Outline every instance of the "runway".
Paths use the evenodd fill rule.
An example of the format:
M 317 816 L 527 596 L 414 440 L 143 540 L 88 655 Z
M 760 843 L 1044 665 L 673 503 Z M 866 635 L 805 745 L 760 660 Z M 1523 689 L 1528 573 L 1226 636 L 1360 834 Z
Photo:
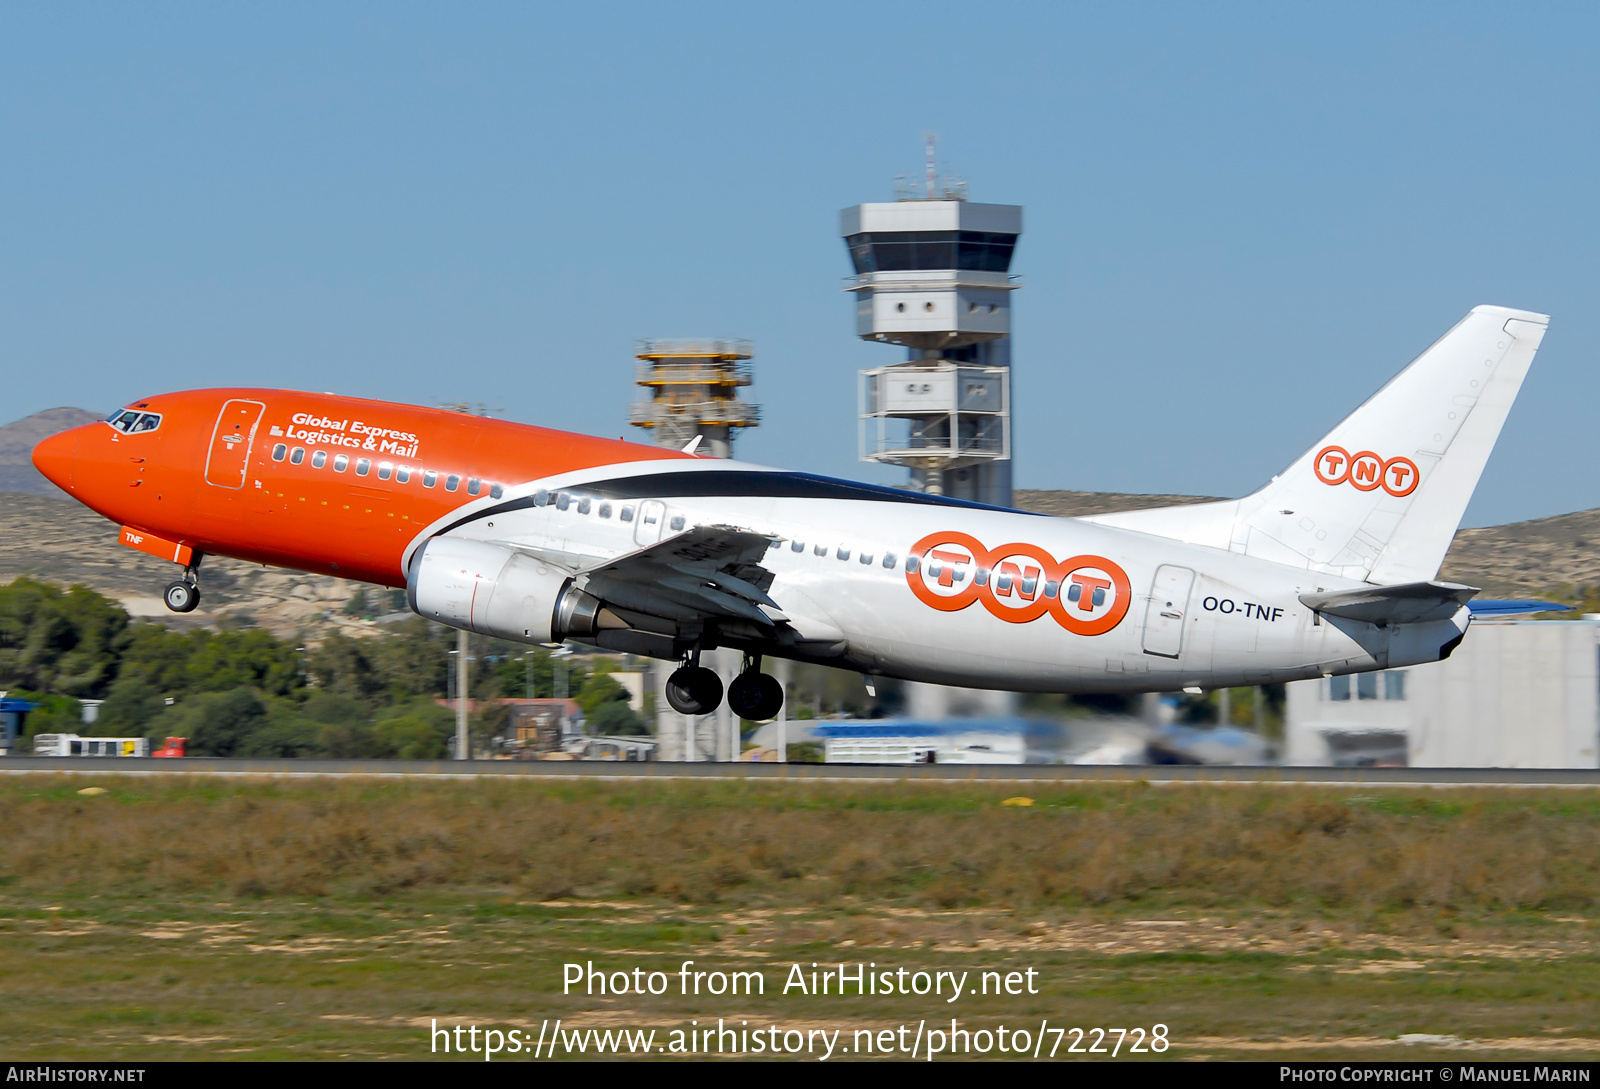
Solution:
M 0 775 L 62 774 L 155 776 L 186 775 L 303 778 L 521 778 L 547 780 L 734 780 L 796 782 L 877 782 L 1082 784 L 1143 782 L 1151 784 L 1261 784 L 1290 786 L 1444 787 L 1600 787 L 1600 769 L 1377 768 L 1150 765 L 895 765 L 574 761 L 455 761 L 157 758 L 0 757 Z

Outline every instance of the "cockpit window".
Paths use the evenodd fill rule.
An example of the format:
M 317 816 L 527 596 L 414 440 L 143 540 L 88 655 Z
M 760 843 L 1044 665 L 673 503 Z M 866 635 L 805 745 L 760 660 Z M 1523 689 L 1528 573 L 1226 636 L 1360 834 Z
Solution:
M 122 409 L 110 416 L 106 422 L 116 429 L 127 434 L 155 431 L 160 425 L 162 418 L 159 414 L 140 411 L 136 409 Z

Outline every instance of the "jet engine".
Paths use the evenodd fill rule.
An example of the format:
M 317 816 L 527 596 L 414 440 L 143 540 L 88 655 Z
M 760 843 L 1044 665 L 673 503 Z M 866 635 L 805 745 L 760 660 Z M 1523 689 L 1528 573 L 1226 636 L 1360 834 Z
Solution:
M 551 643 L 567 638 L 594 635 L 601 603 L 591 595 L 573 587 L 570 574 L 546 562 L 508 548 L 479 541 L 436 536 L 423 543 L 412 558 L 407 585 L 408 600 L 412 610 L 429 619 L 468 631 L 526 643 Z

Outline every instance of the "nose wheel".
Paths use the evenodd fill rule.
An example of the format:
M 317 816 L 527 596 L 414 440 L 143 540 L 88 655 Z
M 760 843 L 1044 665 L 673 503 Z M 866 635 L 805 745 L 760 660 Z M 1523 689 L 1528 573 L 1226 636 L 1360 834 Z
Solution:
M 187 613 L 193 611 L 200 603 L 200 591 L 195 583 L 185 580 L 171 582 L 164 591 L 164 601 L 169 610 L 178 613 Z
M 179 614 L 191 612 L 199 605 L 201 598 L 198 582 L 198 567 L 203 554 L 196 551 L 192 561 L 184 570 L 182 578 L 169 584 L 165 589 L 163 599 L 168 609 Z

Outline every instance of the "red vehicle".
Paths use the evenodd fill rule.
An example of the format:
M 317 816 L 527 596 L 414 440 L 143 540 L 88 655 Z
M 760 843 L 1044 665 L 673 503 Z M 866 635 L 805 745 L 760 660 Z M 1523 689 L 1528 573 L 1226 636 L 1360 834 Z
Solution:
M 186 754 L 186 739 L 182 737 L 174 737 L 170 736 L 166 738 L 165 745 L 160 749 L 150 753 L 151 758 L 183 758 Z

